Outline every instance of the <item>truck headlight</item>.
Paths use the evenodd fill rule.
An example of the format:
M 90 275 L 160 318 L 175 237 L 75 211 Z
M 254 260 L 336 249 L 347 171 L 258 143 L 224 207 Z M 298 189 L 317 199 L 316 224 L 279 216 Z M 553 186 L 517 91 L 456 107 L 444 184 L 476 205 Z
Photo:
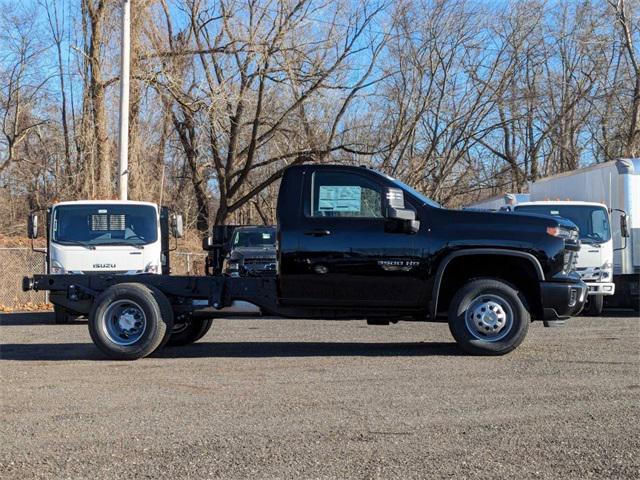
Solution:
M 577 239 L 578 235 L 577 231 L 561 226 L 556 226 L 554 227 L 547 227 L 546 231 L 549 235 L 564 239 Z
M 157 264 L 154 264 L 150 262 L 145 267 L 144 272 L 147 273 L 155 274 L 159 273 L 159 268 Z
M 239 262 L 235 261 L 229 261 L 227 264 L 227 269 L 230 270 L 238 270 L 239 268 Z
M 601 267 L 600 275 L 601 279 L 610 279 L 612 276 L 613 265 L 611 261 L 606 261 Z
M 50 269 L 50 273 L 55 275 L 56 274 L 66 274 L 67 272 L 65 268 L 58 262 L 54 260 L 51 264 Z

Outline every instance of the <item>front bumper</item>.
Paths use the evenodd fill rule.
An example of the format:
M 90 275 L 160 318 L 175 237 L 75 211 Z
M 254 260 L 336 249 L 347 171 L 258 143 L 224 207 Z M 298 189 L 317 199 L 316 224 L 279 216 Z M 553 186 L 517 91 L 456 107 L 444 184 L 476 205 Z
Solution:
M 615 284 L 612 282 L 586 282 L 588 289 L 588 295 L 614 295 L 615 291 Z
M 541 283 L 541 296 L 544 320 L 562 320 L 578 314 L 583 308 L 586 300 L 588 288 L 583 281 L 569 283 L 563 282 L 545 282 Z

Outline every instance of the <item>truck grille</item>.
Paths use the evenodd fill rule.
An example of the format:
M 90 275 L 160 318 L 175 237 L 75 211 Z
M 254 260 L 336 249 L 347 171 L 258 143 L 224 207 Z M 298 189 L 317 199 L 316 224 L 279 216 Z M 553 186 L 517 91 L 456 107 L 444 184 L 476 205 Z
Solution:
M 128 272 L 125 270 L 110 271 L 100 270 L 83 270 L 82 273 L 85 274 L 103 274 L 118 275 L 125 274 Z
M 245 258 L 243 262 L 244 266 L 247 270 L 262 270 L 275 271 L 276 267 L 276 257 L 263 257 L 261 258 Z

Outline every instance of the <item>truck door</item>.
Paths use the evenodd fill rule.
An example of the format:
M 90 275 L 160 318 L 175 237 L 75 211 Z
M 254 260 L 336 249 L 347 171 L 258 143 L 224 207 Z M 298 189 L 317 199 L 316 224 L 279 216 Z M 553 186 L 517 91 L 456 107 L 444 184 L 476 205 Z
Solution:
M 280 274 L 287 280 L 281 284 L 281 298 L 285 303 L 301 305 L 370 307 L 413 306 L 419 301 L 424 285 L 418 272 L 420 261 L 416 235 L 395 231 L 389 228 L 389 220 L 385 218 L 387 186 L 373 178 L 349 169 L 326 169 L 318 168 L 306 175 L 303 185 L 303 212 L 299 219 L 299 246 L 296 252 L 286 253 Z

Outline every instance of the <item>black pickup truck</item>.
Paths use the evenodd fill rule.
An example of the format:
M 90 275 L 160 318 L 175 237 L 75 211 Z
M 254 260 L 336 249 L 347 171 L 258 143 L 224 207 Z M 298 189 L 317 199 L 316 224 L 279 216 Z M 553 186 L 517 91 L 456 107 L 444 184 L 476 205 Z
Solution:
M 557 321 L 578 313 L 585 303 L 586 287 L 574 270 L 575 255 L 579 247 L 577 226 L 567 220 L 540 215 L 448 210 L 395 179 L 366 168 L 331 165 L 304 165 L 287 168 L 281 182 L 277 208 L 277 275 L 262 277 L 139 275 L 37 275 L 23 280 L 23 289 L 64 292 L 68 309 L 89 314 L 89 330 L 94 343 L 108 356 L 119 359 L 140 359 L 166 344 L 189 344 L 201 338 L 208 330 L 217 311 L 239 300 L 253 303 L 270 315 L 301 318 L 366 319 L 369 324 L 383 325 L 400 320 L 421 321 L 447 321 L 458 346 L 468 353 L 498 355 L 510 352 L 522 342 L 532 320 Z

